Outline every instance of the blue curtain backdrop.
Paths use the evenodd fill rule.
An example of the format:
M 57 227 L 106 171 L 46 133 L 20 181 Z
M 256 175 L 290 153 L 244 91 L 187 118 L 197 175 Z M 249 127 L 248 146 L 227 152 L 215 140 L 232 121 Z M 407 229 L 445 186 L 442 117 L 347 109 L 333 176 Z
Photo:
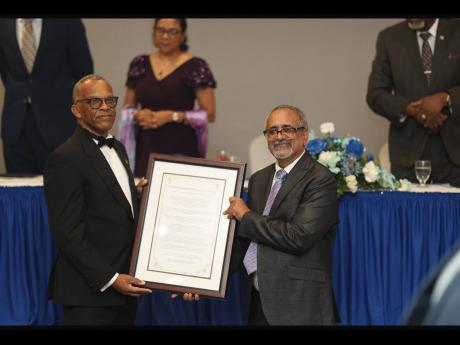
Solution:
M 333 254 L 333 284 L 342 323 L 346 325 L 397 325 L 405 306 L 423 278 L 449 250 L 460 237 L 460 194 L 423 193 L 360 192 L 355 195 L 347 194 L 340 201 L 340 219 Z M 47 282 L 54 260 L 55 252 L 48 227 L 46 204 L 42 187 L 20 187 L 8 188 L 0 187 L 0 325 L 46 325 L 59 324 L 62 319 L 61 309 L 52 302 L 47 302 Z M 243 325 L 245 273 L 241 272 L 229 276 L 226 301 L 222 301 L 202 298 L 199 302 L 186 302 L 179 298 L 173 300 L 167 292 L 155 292 L 140 299 L 136 323 L 140 325 Z

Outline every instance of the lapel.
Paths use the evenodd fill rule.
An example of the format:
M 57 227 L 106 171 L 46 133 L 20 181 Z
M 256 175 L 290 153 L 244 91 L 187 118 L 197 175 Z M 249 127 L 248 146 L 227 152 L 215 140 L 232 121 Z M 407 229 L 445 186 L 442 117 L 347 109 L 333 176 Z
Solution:
M 407 38 L 401 42 L 408 42 L 407 48 L 407 54 L 411 62 L 408 66 L 413 66 L 418 79 L 419 79 L 418 85 L 423 85 L 424 88 L 427 88 L 427 85 L 425 77 L 424 72 L 422 61 L 420 53 L 420 49 L 418 44 L 417 35 L 416 31 L 412 30 L 406 25 L 405 25 L 403 30 L 406 37 Z
M 281 203 L 288 195 L 290 192 L 305 175 L 306 170 L 311 166 L 311 158 L 306 151 L 303 156 L 297 163 L 288 175 L 286 179 L 278 193 L 274 201 L 270 211 L 270 216 L 274 216 L 272 215 L 275 214 Z
M 451 34 L 450 29 L 446 21 L 440 18 L 439 20 L 437 32 L 436 36 L 436 40 L 433 59 L 432 66 L 432 75 L 431 88 L 433 88 L 439 80 L 441 76 L 441 72 L 444 70 L 443 61 L 445 64 L 447 60 L 446 58 L 448 54 L 448 49 L 451 36 L 449 35 Z M 440 38 L 442 35 L 443 39 Z
M 134 177 L 130 167 L 129 164 L 128 158 L 124 152 L 123 148 L 121 146 L 122 144 L 116 140 L 115 141 L 114 148 L 116 151 L 124 167 L 128 177 L 131 194 L 133 209 L 135 218 L 137 217 L 138 211 L 138 206 L 137 191 L 134 182 Z
M 15 60 L 19 64 L 21 69 L 23 70 L 24 74 L 28 75 L 28 72 L 23 59 L 18 41 L 18 39 L 16 29 L 16 19 L 9 19 L 7 20 L 6 31 L 6 36 L 10 42 L 12 48 L 13 46 L 13 51 L 10 52 L 15 55 L 13 58 L 14 62 Z
M 77 134 L 80 138 L 80 142 L 82 143 L 83 149 L 90 159 L 95 172 L 101 177 L 101 179 L 115 199 L 126 211 L 131 219 L 134 219 L 132 214 L 131 207 L 116 178 L 107 161 L 101 151 L 93 141 L 90 136 L 86 134 L 80 126 L 77 126 Z M 130 178 L 130 174 L 128 174 L 128 178 Z M 130 180 L 130 187 L 132 183 Z

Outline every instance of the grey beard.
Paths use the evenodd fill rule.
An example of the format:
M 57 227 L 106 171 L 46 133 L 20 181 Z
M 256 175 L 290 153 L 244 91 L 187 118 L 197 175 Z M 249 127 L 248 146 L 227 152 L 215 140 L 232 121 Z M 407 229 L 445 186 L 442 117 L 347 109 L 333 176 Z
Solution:
M 282 154 L 281 152 L 277 152 L 276 150 L 276 146 L 280 144 L 290 144 L 290 141 L 288 140 L 278 140 L 280 141 L 275 141 L 271 146 L 272 153 L 274 157 L 278 160 L 280 160 L 287 159 L 291 157 L 293 153 L 292 145 L 290 145 L 288 151 L 287 149 L 287 153 Z
M 424 28 L 425 26 L 425 21 L 423 20 L 419 20 L 412 22 L 408 22 L 408 25 L 410 29 L 415 30 L 420 30 Z

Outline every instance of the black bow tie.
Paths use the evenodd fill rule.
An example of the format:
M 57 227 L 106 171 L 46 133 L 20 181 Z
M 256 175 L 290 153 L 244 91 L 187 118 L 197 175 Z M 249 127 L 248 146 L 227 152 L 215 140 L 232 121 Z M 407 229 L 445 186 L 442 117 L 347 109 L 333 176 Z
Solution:
M 113 148 L 114 146 L 115 139 L 114 137 L 108 138 L 96 135 L 96 134 L 91 132 L 85 128 L 82 129 L 92 138 L 96 140 L 97 140 L 97 146 L 100 148 L 106 145 L 110 148 Z
M 104 147 L 102 146 L 106 145 L 110 148 L 113 148 L 115 140 L 116 139 L 112 137 L 110 138 L 105 138 L 101 136 L 96 136 L 95 138 L 98 142 L 98 144 L 97 144 L 99 148 Z

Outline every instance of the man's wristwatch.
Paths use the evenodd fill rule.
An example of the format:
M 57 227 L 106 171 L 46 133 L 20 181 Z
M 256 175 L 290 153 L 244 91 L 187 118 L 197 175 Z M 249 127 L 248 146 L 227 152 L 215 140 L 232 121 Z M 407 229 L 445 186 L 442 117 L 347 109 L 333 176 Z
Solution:
M 173 112 L 172 115 L 172 120 L 175 122 L 179 122 L 179 113 L 177 112 Z

